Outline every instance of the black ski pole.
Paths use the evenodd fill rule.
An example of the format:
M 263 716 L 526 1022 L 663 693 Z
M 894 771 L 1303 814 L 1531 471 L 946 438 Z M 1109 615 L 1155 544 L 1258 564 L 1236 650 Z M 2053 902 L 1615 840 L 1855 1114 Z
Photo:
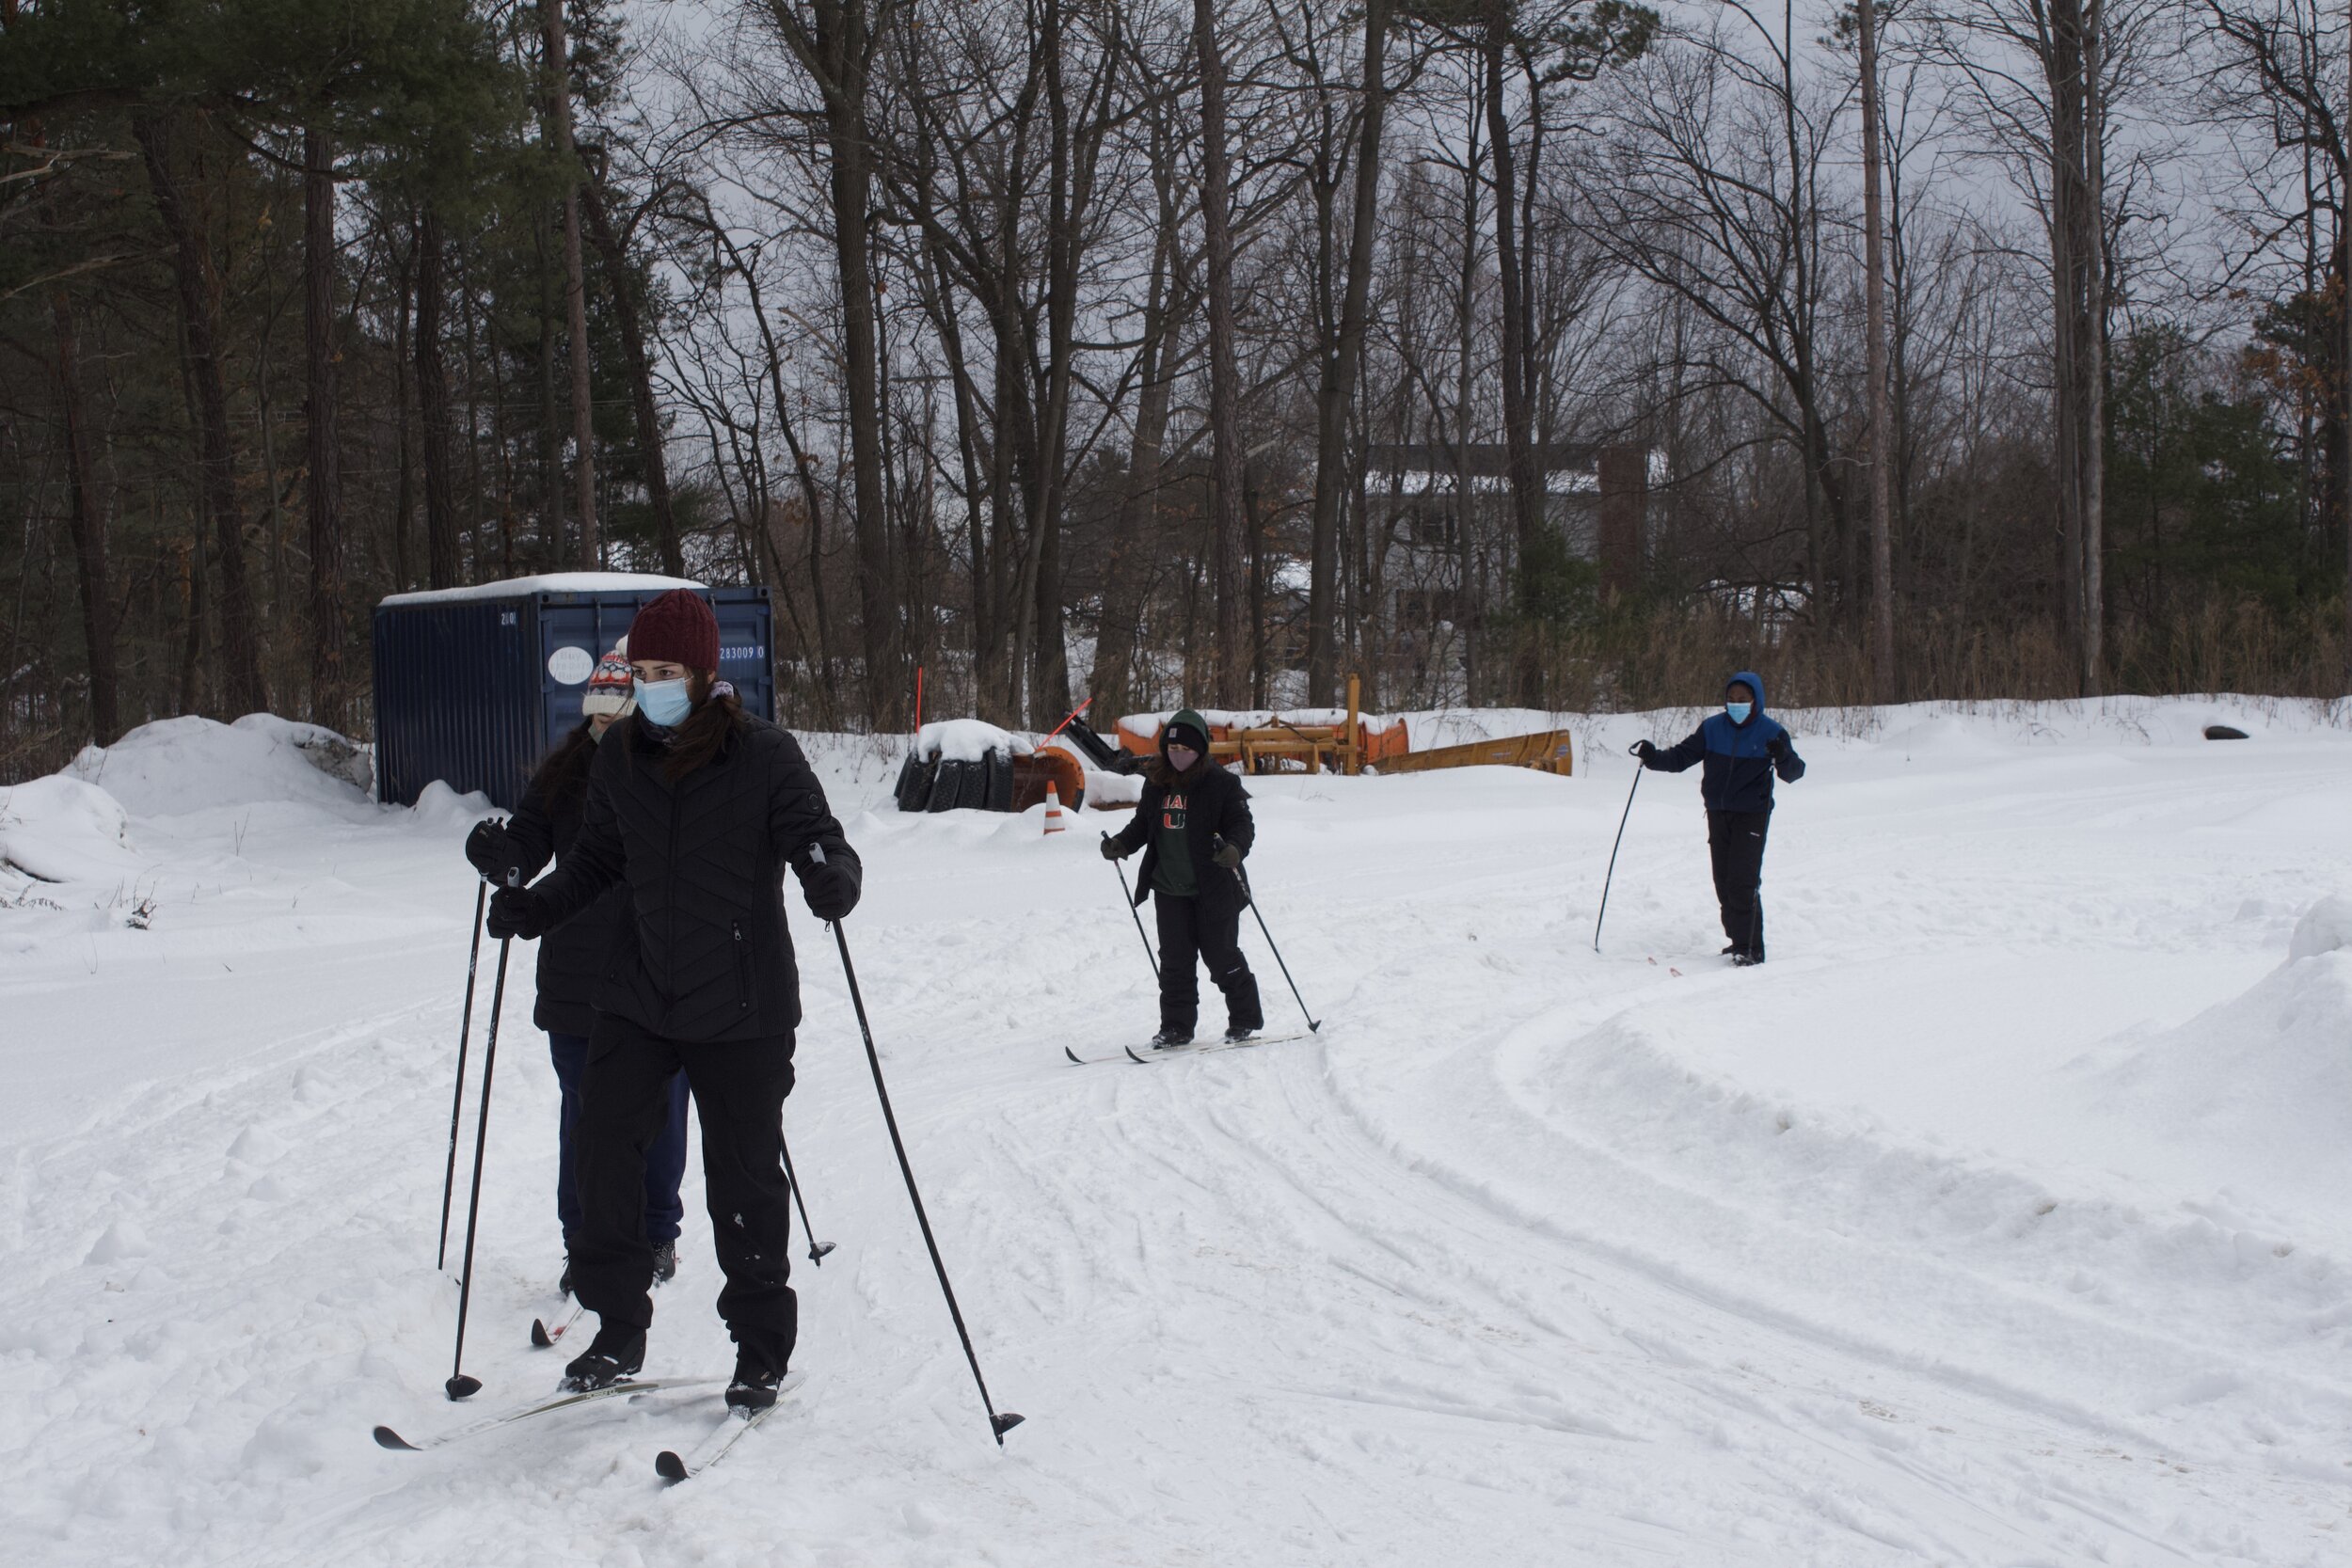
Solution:
M 1638 765 L 1613 847 L 1597 918 L 1594 941 L 1595 952 L 1599 952 L 1602 923 L 1605 918 L 1606 903 L 1613 875 L 1613 868 L 1633 800 L 1645 768 Z M 1640 743 L 1636 742 L 1629 751 L 1638 756 Z
M 1123 865 L 1117 859 L 1112 862 L 1122 890 L 1122 901 L 1130 912 L 1156 977 L 1159 974 L 1159 962 L 1149 937 L 1142 927 L 1137 908 L 1124 876 Z M 1111 835 L 1106 832 L 1102 837 L 1107 842 Z
M 813 1226 L 809 1220 L 800 1184 L 789 1156 L 788 1148 L 780 1132 L 780 1146 L 784 1169 L 803 1221 L 804 1231 L 810 1239 L 809 1258 L 813 1263 L 821 1266 L 821 1259 L 835 1249 L 835 1243 L 831 1242 L 818 1243 L 815 1239 Z
M 461 1022 L 460 1048 L 456 1068 L 438 1242 L 437 1245 L 437 1271 L 445 1266 L 446 1243 L 453 1192 L 453 1180 L 462 1111 L 462 1099 L 470 1027 L 470 1021 L 488 884 L 485 879 L 477 882 L 477 901 Z
M 444 1386 L 449 1400 L 463 1400 L 481 1389 L 481 1382 L 462 1373 L 462 1353 L 469 1303 L 491 1090 L 495 1063 L 495 1052 L 512 938 L 501 938 L 490 1017 L 485 1033 L 485 1049 L 478 1114 L 477 1135 L 461 1281 L 461 1293 L 453 1354 L 453 1373 Z M 507 886 L 519 886 L 519 872 L 509 871 Z
M 1232 870 L 1244 894 L 1245 901 L 1250 909 L 1272 953 L 1308 1022 L 1310 1033 L 1319 1032 L 1321 1022 L 1314 1018 L 1305 1003 L 1255 902 L 1254 893 L 1243 869 L 1237 864 Z M 1220 835 L 1213 835 L 1213 844 L 1220 850 L 1225 844 Z
M 995 1412 L 917 1189 L 892 1107 L 841 923 L 835 920 L 833 925 L 848 987 L 863 1037 L 880 1103 L 916 1217 L 963 1350 L 990 1419 L 993 1433 L 1001 1449 L 1005 1433 L 1025 1419 L 1014 1412 Z

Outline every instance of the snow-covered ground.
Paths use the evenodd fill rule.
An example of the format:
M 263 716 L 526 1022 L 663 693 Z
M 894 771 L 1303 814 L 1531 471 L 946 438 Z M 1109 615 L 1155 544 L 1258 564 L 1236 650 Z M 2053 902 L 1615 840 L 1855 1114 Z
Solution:
M 0 802 L 0 1555 L 10 1564 L 2341 1564 L 2352 1551 L 2352 729 L 2314 707 L 2222 700 L 1786 717 L 1813 771 L 1783 793 L 1767 866 L 1770 966 L 1721 967 L 1693 774 L 1641 784 L 1597 955 L 1592 919 L 1638 735 L 1678 736 L 1690 718 L 1581 720 L 1578 777 L 1506 771 L 1256 781 L 1263 913 L 1326 1025 L 1318 1037 L 1150 1066 L 1069 1067 L 1064 1046 L 1111 1048 L 1149 1033 L 1152 977 L 1086 814 L 1052 840 L 1028 817 L 897 815 L 891 746 L 810 737 L 868 877 L 849 933 L 914 1162 L 993 1393 L 1028 1423 L 993 1445 L 903 1196 L 830 945 L 792 895 L 809 1004 L 787 1131 L 830 1259 L 802 1270 L 806 1389 L 714 1473 L 663 1491 L 649 1462 L 704 1429 L 710 1395 L 605 1404 L 430 1455 L 379 1450 L 373 1422 L 427 1433 L 468 1415 L 441 1399 L 458 1291 L 432 1263 L 472 888 L 458 851 L 467 802 L 387 812 L 303 759 L 298 726 L 172 721 Z M 522 950 L 501 1038 L 468 1365 L 490 1408 L 552 1388 L 561 1356 L 529 1347 L 530 1319 L 555 1308 L 554 1094 Z M 660 1299 L 647 1375 L 726 1371 L 697 1178 L 681 1273 Z M 1253 927 L 1246 935 L 1278 1022 L 1292 1005 Z M 2241 743 L 2198 737 L 2216 718 L 2253 732 Z M 1455 716 L 1461 739 L 1508 716 Z

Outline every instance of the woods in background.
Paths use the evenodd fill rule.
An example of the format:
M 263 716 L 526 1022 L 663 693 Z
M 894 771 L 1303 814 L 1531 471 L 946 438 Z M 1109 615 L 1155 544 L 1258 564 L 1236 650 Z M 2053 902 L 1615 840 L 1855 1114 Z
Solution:
M 812 727 L 903 728 L 920 664 L 934 709 L 1047 726 L 1089 693 L 1111 708 L 1331 703 L 1353 670 L 1379 705 L 1649 706 L 1752 665 L 1784 704 L 2197 689 L 2338 694 L 2347 689 L 2347 14 L 2317 0 L 1913 0 L 1874 9 L 1570 0 L 749 0 L 624 8 L 605 0 L 0 0 L 0 780 L 32 775 L 150 717 L 271 709 L 364 733 L 369 607 L 386 593 L 588 566 L 771 585 L 784 710 Z

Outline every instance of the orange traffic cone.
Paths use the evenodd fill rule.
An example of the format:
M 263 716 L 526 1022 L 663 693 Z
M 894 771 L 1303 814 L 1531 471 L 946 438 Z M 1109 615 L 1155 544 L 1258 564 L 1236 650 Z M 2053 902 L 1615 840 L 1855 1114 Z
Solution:
M 1046 797 L 1046 807 L 1042 832 L 1048 835 L 1066 831 L 1057 785 L 1049 781 Z

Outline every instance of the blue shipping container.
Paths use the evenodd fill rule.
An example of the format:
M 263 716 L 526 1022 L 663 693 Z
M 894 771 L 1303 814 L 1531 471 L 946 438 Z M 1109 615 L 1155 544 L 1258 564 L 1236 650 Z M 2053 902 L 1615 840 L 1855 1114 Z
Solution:
M 597 658 L 623 637 L 640 606 L 679 583 L 665 578 L 600 572 L 519 578 L 464 589 L 394 595 L 379 603 L 373 620 L 373 692 L 378 796 L 383 801 L 413 806 L 426 784 L 438 778 L 459 793 L 480 790 L 502 809 L 514 810 L 539 761 L 581 720 L 580 702 Z M 772 721 L 775 715 L 771 603 L 765 587 L 699 589 L 714 608 L 721 632 L 721 676 L 734 684 L 746 712 Z

